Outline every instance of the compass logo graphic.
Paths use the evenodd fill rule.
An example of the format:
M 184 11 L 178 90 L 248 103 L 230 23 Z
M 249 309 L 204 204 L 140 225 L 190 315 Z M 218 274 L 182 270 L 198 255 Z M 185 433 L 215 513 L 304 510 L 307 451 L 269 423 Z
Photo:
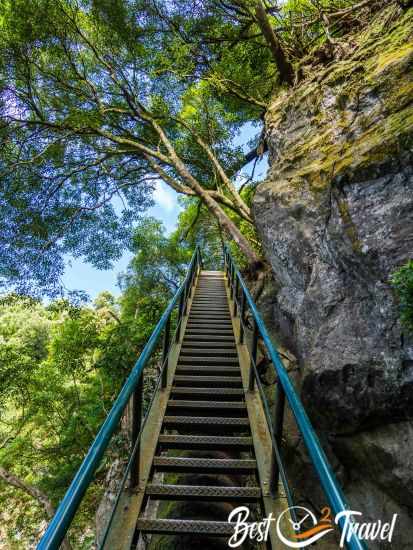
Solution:
M 278 518 L 276 525 L 277 534 L 281 541 L 287 546 L 291 548 L 303 548 L 312 544 L 330 532 L 334 530 L 330 509 L 327 507 L 322 510 L 322 517 L 318 522 L 314 513 L 310 510 L 301 506 L 294 506 L 282 512 Z M 293 520 L 290 516 L 286 518 L 291 525 L 294 532 L 292 538 L 290 533 L 288 537 L 282 531 L 282 525 L 285 524 L 285 515 L 291 516 L 293 510 L 292 516 L 300 519 Z

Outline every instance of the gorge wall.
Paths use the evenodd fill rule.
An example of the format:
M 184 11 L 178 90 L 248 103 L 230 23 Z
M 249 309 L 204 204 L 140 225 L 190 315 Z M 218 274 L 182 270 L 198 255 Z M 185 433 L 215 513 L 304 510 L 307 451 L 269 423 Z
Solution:
M 398 512 L 399 518 L 392 548 L 411 549 L 413 530 L 413 341 L 400 327 L 398 307 L 389 282 L 390 273 L 413 256 L 413 8 L 406 11 L 394 6 L 380 12 L 367 29 L 336 46 L 336 60 L 329 65 L 306 67 L 307 76 L 294 89 L 277 94 L 266 115 L 266 139 L 269 148 L 270 169 L 266 179 L 257 189 L 253 206 L 255 222 L 275 280 L 271 306 L 274 332 L 279 334 L 285 346 L 296 355 L 299 369 L 294 374 L 295 382 L 336 469 L 352 507 L 363 512 L 364 518 L 385 520 Z M 304 500 L 321 506 L 325 503 L 318 490 L 293 428 L 287 434 L 287 448 L 300 483 L 295 488 Z M 369 545 L 370 549 L 389 546 Z

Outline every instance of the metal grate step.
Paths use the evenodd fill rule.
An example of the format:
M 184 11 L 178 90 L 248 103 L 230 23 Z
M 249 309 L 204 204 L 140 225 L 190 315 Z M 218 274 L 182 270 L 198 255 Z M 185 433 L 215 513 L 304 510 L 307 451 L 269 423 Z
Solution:
M 227 297 L 226 292 L 222 291 L 223 292 L 213 292 L 195 292 L 194 297 L 194 302 L 208 302 L 212 305 L 223 306 L 227 306 Z
M 168 400 L 167 409 L 167 413 L 178 414 L 199 414 L 215 416 L 228 414 L 238 416 L 247 416 L 247 410 L 244 402 L 212 401 L 177 400 Z
M 240 417 L 219 417 L 197 416 L 168 416 L 170 415 L 164 417 L 164 424 L 165 428 L 170 429 L 184 430 L 186 434 L 189 430 L 190 432 L 206 430 L 219 430 L 219 433 L 228 433 L 249 431 L 250 426 L 248 418 Z
M 239 364 L 237 356 L 233 357 L 217 356 L 208 357 L 185 355 L 180 354 L 178 365 L 182 365 L 186 364 L 195 365 L 200 365 L 233 366 L 237 366 L 239 371 Z
M 219 313 L 219 314 L 211 312 L 205 312 L 199 313 L 191 311 L 188 321 L 189 322 L 207 321 L 226 322 L 231 321 L 231 316 L 227 313 Z
M 210 536 L 228 537 L 233 534 L 234 528 L 229 522 L 217 522 L 194 520 L 184 520 L 162 519 L 150 520 L 142 519 L 138 519 L 136 526 L 137 531 L 146 533 L 159 534 L 179 535 L 189 534 L 212 537 Z
M 197 328 L 213 329 L 218 328 L 216 329 L 227 328 L 232 330 L 232 324 L 231 320 L 218 320 L 220 321 L 205 319 L 207 318 L 202 318 L 202 320 L 194 320 L 188 319 L 187 328 Z
M 228 313 L 231 311 L 225 301 L 221 304 L 217 303 L 211 303 L 211 301 L 206 301 L 201 303 L 194 299 L 193 303 L 192 301 L 191 311 L 199 310 L 201 312 L 208 311 L 222 313 Z
M 190 345 L 194 342 L 197 343 L 201 343 L 209 346 L 222 345 L 226 346 L 230 344 L 235 346 L 235 338 L 233 332 L 228 335 L 205 334 L 202 331 L 199 335 L 195 334 L 190 334 L 186 333 L 184 337 L 183 344 L 185 346 Z
M 200 458 L 174 457 L 164 457 L 154 456 L 153 465 L 156 471 L 186 473 L 196 473 L 209 474 L 213 473 L 226 474 L 250 474 L 255 472 L 257 467 L 255 460 L 247 459 L 222 459 Z
M 261 491 L 259 487 L 237 487 L 209 486 L 179 485 L 158 485 L 152 484 L 147 486 L 146 495 L 156 500 L 190 500 L 214 502 L 220 501 L 229 502 L 256 502 L 260 500 L 261 496 Z
M 229 312 L 230 310 L 226 298 L 221 301 L 217 301 L 201 299 L 197 299 L 194 297 L 191 307 L 191 310 L 198 309 L 202 311 L 207 310 L 209 307 L 212 311 L 223 312 Z
M 211 396 L 211 388 L 187 387 L 181 387 L 173 386 L 171 390 L 171 395 L 175 400 L 180 398 L 185 399 L 189 397 L 193 399 L 203 400 L 202 399 L 208 400 Z M 221 399 L 224 401 L 244 400 L 244 390 L 237 388 L 213 388 L 213 397 L 215 401 Z
M 215 350 L 224 352 L 229 351 L 236 350 L 236 344 L 234 338 L 230 338 L 225 340 L 213 340 L 211 337 L 206 340 L 198 340 L 194 339 L 186 340 L 185 337 L 181 349 L 181 354 L 184 350 L 186 353 L 189 349 L 193 349 L 197 351 L 202 348 L 205 351 L 213 351 Z
M 209 339 L 215 339 L 215 337 L 219 336 L 232 337 L 232 340 L 235 340 L 233 331 L 231 326 L 225 327 L 206 328 L 202 328 L 198 326 L 194 327 L 188 327 L 186 332 L 185 337 L 192 336 L 209 337 Z
M 204 329 L 196 327 L 196 328 L 187 329 L 185 336 L 185 340 L 189 337 L 199 337 L 199 339 L 215 340 L 220 339 L 230 339 L 233 341 L 235 340 L 234 335 L 232 328 L 226 328 Z
M 179 364 L 183 365 L 187 364 L 196 365 L 200 364 L 204 365 L 217 366 L 217 365 L 234 366 L 239 365 L 238 360 L 238 355 L 236 349 L 232 348 L 225 350 L 213 349 L 205 350 L 201 348 L 197 349 L 192 348 L 190 351 L 182 350 L 179 359 Z
M 197 307 L 191 307 L 191 315 L 197 315 L 201 317 L 201 316 L 206 315 L 213 315 L 216 317 L 220 317 L 224 316 L 230 318 L 232 317 L 228 308 L 223 309 L 223 308 L 219 309 L 210 307 L 200 308 L 199 306 Z
M 176 373 L 179 377 L 183 375 L 198 376 L 221 375 L 227 377 L 239 377 L 240 373 L 240 369 L 239 366 L 235 367 L 231 366 L 202 365 L 201 365 L 184 365 L 180 366 L 176 369 Z
M 204 347 L 188 347 L 186 346 L 181 348 L 180 358 L 182 359 L 187 356 L 192 356 L 215 357 L 219 356 L 222 357 L 238 357 L 237 350 L 234 343 L 230 346 L 224 347 L 220 347 L 212 346 L 208 348 Z
M 231 316 L 225 312 L 224 313 L 204 312 L 191 311 L 188 321 L 192 320 L 195 321 L 205 320 L 209 321 L 213 320 L 219 322 L 223 321 L 227 322 L 231 320 Z
M 208 386 L 212 387 L 216 386 L 221 387 L 236 387 L 242 388 L 242 381 L 241 377 L 229 376 L 185 376 L 176 375 L 174 379 L 174 384 L 180 386 L 193 386 L 204 387 Z
M 177 435 L 161 434 L 159 437 L 159 443 L 162 449 L 210 450 L 219 450 L 223 449 L 228 450 L 252 450 L 253 443 L 251 437 L 217 436 L 213 435 L 209 436 L 185 435 Z

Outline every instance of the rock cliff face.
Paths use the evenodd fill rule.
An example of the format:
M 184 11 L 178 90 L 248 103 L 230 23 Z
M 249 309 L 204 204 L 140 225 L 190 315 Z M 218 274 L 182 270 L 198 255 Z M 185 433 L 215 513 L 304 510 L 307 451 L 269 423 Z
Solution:
M 402 515 L 393 548 L 410 548 L 413 535 L 413 470 L 412 466 L 413 370 L 413 347 L 400 328 L 397 304 L 388 280 L 392 271 L 413 256 L 413 8 L 403 13 L 395 6 L 381 12 L 364 32 L 348 40 L 342 49 L 341 59 L 326 67 L 311 67 L 306 79 L 293 90 L 277 95 L 266 116 L 266 137 L 270 153 L 270 168 L 266 181 L 257 188 L 253 208 L 255 221 L 278 288 L 273 309 L 276 330 L 297 357 L 300 369 L 296 382 L 321 437 L 330 443 L 332 455 L 343 468 L 343 481 L 351 503 L 368 516 L 384 519 L 396 512 Z

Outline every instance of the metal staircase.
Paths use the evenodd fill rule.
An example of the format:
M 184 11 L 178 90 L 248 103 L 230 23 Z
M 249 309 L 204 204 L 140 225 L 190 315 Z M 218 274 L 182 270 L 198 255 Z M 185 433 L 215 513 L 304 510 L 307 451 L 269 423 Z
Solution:
M 153 459 L 152 472 L 191 473 L 191 485 L 173 484 L 148 484 L 145 493 L 146 499 L 181 500 L 200 502 L 227 502 L 238 505 L 261 501 L 262 497 L 254 451 L 237 350 L 223 272 L 201 271 L 191 307 L 184 337 L 158 444 L 157 454 Z M 190 518 L 168 519 L 139 519 L 136 526 L 138 532 L 175 535 L 184 534 L 229 537 L 233 529 L 224 516 L 223 521 L 213 521 L 206 517 L 195 520 Z M 224 486 L 218 481 L 221 474 L 229 474 L 239 481 L 238 486 Z M 223 451 L 233 458 L 210 458 Z M 251 478 L 253 485 L 246 487 L 245 478 Z M 182 458 L 182 453 L 190 455 Z
M 228 514 L 237 506 L 247 506 L 251 513 L 248 520 L 254 522 L 271 516 L 280 526 L 280 530 L 290 541 L 301 532 L 283 453 L 284 410 L 289 408 L 308 455 L 333 516 L 349 509 L 342 492 L 294 386 L 269 335 L 246 285 L 228 250 L 224 248 L 224 271 L 203 271 L 201 253 L 197 247 L 190 263 L 186 277 L 163 314 L 114 403 L 38 546 L 38 550 L 57 550 L 71 533 L 72 523 L 88 490 L 94 482 L 96 472 L 112 441 L 124 430 L 125 418 L 131 418 L 130 445 L 121 479 L 103 532 L 97 533 L 96 548 L 107 550 L 142 550 L 148 537 L 177 537 L 174 548 L 181 548 L 179 540 L 186 541 L 184 548 L 200 545 L 207 548 L 218 548 L 214 541 L 224 541 L 224 548 L 234 531 L 234 524 L 228 522 Z M 270 406 L 258 372 L 259 361 L 263 358 L 270 364 L 277 378 L 272 399 L 274 406 Z M 144 391 L 144 381 L 148 371 L 153 373 L 154 363 L 161 369 L 149 401 Z M 267 545 L 274 549 L 287 547 L 279 539 L 274 520 L 268 531 Z M 345 544 L 347 550 L 362 550 L 367 547 L 353 532 Z M 343 531 L 345 519 L 338 520 L 338 528 Z M 169 501 L 174 502 L 173 507 L 165 506 Z

